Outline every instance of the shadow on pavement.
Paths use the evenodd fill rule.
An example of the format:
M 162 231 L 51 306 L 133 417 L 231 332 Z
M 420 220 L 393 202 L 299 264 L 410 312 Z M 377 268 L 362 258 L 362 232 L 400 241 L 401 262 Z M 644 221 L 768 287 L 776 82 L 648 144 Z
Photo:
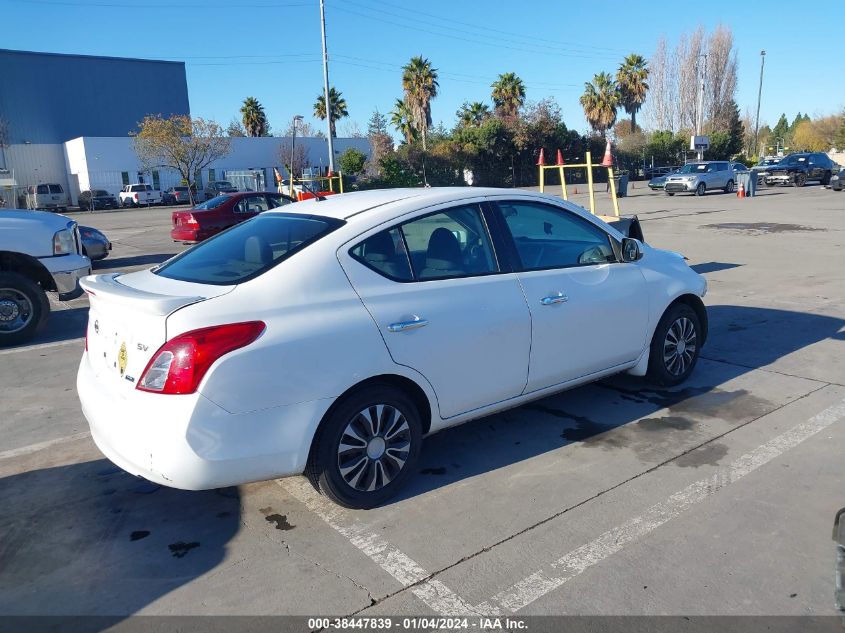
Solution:
M 42 469 L 0 479 L 0 504 L 4 509 L 0 521 L 0 615 L 131 615 L 169 592 L 214 569 L 225 557 L 227 544 L 240 527 L 240 494 L 236 487 L 217 491 L 191 492 L 156 487 L 126 473 L 104 460 Z

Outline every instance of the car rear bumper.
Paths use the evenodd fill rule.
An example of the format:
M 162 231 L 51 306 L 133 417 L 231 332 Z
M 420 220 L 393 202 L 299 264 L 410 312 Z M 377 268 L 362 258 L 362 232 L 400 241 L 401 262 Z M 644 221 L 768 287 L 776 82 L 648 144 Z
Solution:
M 96 375 L 85 352 L 82 358 L 77 377 L 77 388 L 83 413 L 87 420 L 95 443 L 106 457 L 127 472 L 162 485 L 189 490 L 212 489 L 303 473 L 315 429 L 332 401 L 320 400 L 240 414 L 229 413 L 199 393 L 184 395 L 165 395 L 142 392 L 132 388 L 118 390 L 110 378 L 103 380 Z
M 170 234 L 172 239 L 175 241 L 184 242 L 200 242 L 212 236 L 214 232 L 207 230 L 178 226 L 172 229 Z

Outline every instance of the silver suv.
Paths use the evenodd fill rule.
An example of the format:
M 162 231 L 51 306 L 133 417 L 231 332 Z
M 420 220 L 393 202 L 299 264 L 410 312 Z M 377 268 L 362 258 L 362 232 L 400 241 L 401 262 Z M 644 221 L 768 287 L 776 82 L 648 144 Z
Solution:
M 720 189 L 728 193 L 734 191 L 736 176 L 730 161 L 704 161 L 685 164 L 677 173 L 667 176 L 664 189 L 667 195 L 671 196 L 676 193 L 689 192 L 701 197 L 708 191 Z

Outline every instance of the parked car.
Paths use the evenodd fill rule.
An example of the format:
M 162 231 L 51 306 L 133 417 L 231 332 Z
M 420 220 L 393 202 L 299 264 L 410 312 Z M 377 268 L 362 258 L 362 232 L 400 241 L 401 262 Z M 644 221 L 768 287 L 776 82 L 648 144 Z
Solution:
M 838 191 L 842 191 L 845 186 L 845 168 L 842 168 L 837 172 L 832 175 L 830 179 L 829 185 L 832 190 Z
M 137 183 L 124 186 L 123 190 L 119 194 L 120 203 L 122 207 L 133 207 L 158 205 L 162 203 L 162 196 L 160 191 L 154 189 L 148 184 Z
M 119 205 L 117 200 L 114 195 L 110 194 L 105 190 L 99 189 L 97 190 L 86 190 L 80 193 L 78 197 L 78 205 L 81 210 L 112 209 L 116 209 Z
M 660 175 L 656 175 L 649 180 L 648 186 L 652 191 L 664 189 L 667 176 L 671 174 L 677 173 L 677 170 L 664 173 Z
M 765 179 L 769 174 L 769 170 L 775 165 L 779 163 L 782 158 L 780 157 L 763 157 L 756 165 L 751 168 L 752 172 L 757 176 L 757 184 L 760 185 L 765 184 Z
M 809 181 L 817 181 L 826 186 L 837 169 L 835 164 L 826 154 L 819 152 L 802 152 L 789 154 L 770 169 L 766 179 L 767 185 L 788 184 L 798 187 L 802 187 Z
M 2 210 L 0 214 L 0 347 L 24 342 L 34 337 L 46 322 L 51 307 L 46 292 L 56 292 L 60 299 L 69 299 L 80 294 L 79 279 L 91 273 L 91 261 L 83 255 L 77 223 L 67 216 L 39 211 L 17 210 Z
M 265 211 L 283 206 L 293 201 L 290 197 L 282 194 L 269 192 L 243 192 L 222 194 L 188 210 L 172 211 L 172 222 L 171 237 L 175 242 L 192 243 L 204 240 L 226 229 Z
M 32 210 L 50 210 L 67 211 L 69 200 L 67 194 L 61 184 L 55 183 L 46 183 L 29 186 L 26 191 L 26 208 Z
M 171 187 L 162 193 L 163 203 L 165 205 L 190 204 L 191 200 L 190 192 L 188 186 L 174 186 L 176 187 Z M 196 200 L 196 193 L 193 198 Z
M 78 226 L 82 244 L 82 253 L 93 261 L 101 260 L 107 257 L 112 248 L 112 244 L 102 232 L 92 227 L 82 226 Z
M 735 185 L 735 175 L 730 163 L 726 161 L 704 161 L 689 163 L 683 166 L 677 173 L 667 176 L 664 189 L 667 194 L 671 196 L 676 193 L 689 192 L 699 196 L 705 195 L 707 191 L 719 189 L 727 193 L 733 192 Z
M 228 181 L 224 180 L 212 181 L 208 183 L 204 189 L 204 195 L 206 200 L 208 200 L 224 193 L 235 193 L 239 190 Z
M 748 172 L 749 168 L 743 163 L 737 162 L 731 162 L 731 169 L 736 173 L 741 173 Z
M 117 466 L 162 485 L 186 489 L 210 489 L 305 472 L 324 494 L 345 507 L 368 508 L 388 500 L 417 470 L 422 436 L 619 372 L 645 376 L 662 385 L 678 385 L 690 376 L 707 336 L 706 280 L 686 265 L 682 256 L 629 239 L 577 205 L 527 190 L 468 188 L 378 189 L 297 203 L 263 213 L 184 252 L 151 270 L 88 277 L 81 283 L 90 296 L 88 347 L 78 368 L 78 394 L 95 443 Z

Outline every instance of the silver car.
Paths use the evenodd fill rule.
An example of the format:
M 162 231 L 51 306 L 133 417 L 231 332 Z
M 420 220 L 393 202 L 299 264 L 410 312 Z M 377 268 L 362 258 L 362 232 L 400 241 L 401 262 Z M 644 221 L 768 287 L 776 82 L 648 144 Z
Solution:
M 735 173 L 729 161 L 704 161 L 689 163 L 683 166 L 677 173 L 667 176 L 664 188 L 666 194 L 671 196 L 677 193 L 689 192 L 702 197 L 707 191 L 722 190 L 727 193 L 733 192 L 736 180 Z

